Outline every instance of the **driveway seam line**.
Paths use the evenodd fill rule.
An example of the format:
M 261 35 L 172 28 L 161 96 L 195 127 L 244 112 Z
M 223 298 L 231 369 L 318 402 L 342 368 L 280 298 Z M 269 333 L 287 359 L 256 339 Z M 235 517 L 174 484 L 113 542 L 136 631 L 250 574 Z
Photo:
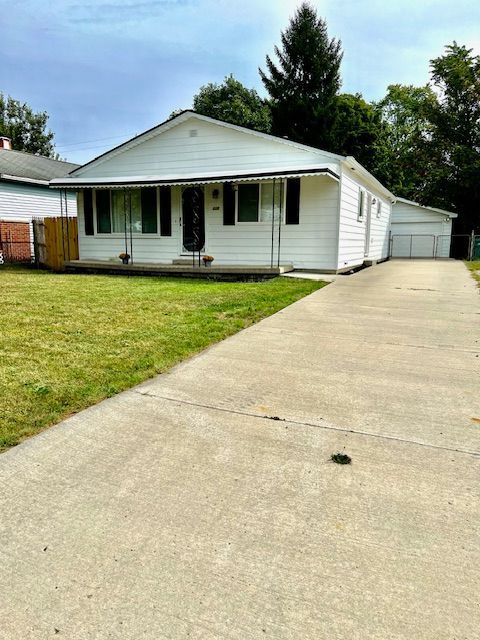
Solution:
M 330 425 L 322 425 L 276 416 L 263 415 L 236 409 L 229 409 L 222 407 L 189 401 L 132 389 L 131 391 L 140 395 L 196 407 L 245 416 L 267 420 L 284 422 L 299 426 L 304 426 L 359 435 L 409 444 L 445 451 L 464 454 L 479 458 L 480 452 L 460 449 L 400 438 L 395 436 L 383 435 L 360 430 L 352 429 Z

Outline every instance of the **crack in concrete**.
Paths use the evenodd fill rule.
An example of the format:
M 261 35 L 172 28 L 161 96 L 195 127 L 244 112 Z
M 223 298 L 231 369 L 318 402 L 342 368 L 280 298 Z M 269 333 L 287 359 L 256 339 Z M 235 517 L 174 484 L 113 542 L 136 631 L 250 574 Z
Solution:
M 363 436 L 403 443 L 439 450 L 446 451 L 468 455 L 476 457 L 480 457 L 480 451 L 473 451 L 466 449 L 460 449 L 402 438 L 394 436 L 378 434 L 357 429 L 353 429 L 326 424 L 318 424 L 307 422 L 276 416 L 269 416 L 238 409 L 231 409 L 223 407 L 168 397 L 140 390 L 133 389 L 129 391 L 159 400 L 163 400 L 180 404 L 227 413 L 273 421 L 281 421 L 292 425 L 309 427 L 346 433 L 350 433 Z

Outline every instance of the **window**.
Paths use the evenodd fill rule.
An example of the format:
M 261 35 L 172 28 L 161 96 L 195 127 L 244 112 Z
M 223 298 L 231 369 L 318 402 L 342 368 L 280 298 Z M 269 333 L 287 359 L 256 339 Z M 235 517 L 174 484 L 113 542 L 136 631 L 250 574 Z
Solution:
M 112 233 L 125 233 L 125 225 L 129 231 L 131 222 L 131 229 L 133 233 L 142 233 L 142 221 L 141 198 L 140 189 L 135 189 L 125 193 L 122 189 L 112 191 Z
M 357 214 L 357 218 L 358 222 L 363 220 L 365 204 L 365 193 L 360 187 L 359 189 L 358 210 Z
M 141 234 L 158 234 L 157 191 L 156 187 L 126 190 L 122 189 L 108 190 L 96 190 L 95 196 L 96 206 L 97 233 L 103 234 L 131 232 Z M 166 216 L 171 217 L 170 207 L 165 204 Z M 162 226 L 162 235 L 171 235 L 171 230 L 167 229 L 165 234 Z M 170 187 L 166 187 L 168 194 L 170 194 Z M 165 227 L 168 226 L 165 220 Z
M 239 184 L 237 190 L 237 216 L 238 222 L 272 222 L 272 211 L 277 221 L 281 208 L 281 201 L 283 194 L 282 184 L 279 180 L 278 182 L 268 182 L 257 184 Z
M 243 184 L 238 186 L 238 222 L 258 222 L 259 191 L 259 184 Z
M 277 221 L 280 214 L 280 206 L 282 194 L 282 185 L 281 181 L 273 183 L 262 183 L 260 187 L 261 193 L 260 222 L 272 222 L 272 213 L 273 211 Z

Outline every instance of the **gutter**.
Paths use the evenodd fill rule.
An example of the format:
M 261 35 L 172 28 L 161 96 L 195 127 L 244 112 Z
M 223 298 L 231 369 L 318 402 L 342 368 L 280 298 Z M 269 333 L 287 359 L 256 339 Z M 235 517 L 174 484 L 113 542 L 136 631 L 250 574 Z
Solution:
M 49 187 L 49 180 L 43 180 L 23 177 L 6 174 L 0 174 L 0 180 L 8 182 L 21 183 L 33 184 L 33 185 Z

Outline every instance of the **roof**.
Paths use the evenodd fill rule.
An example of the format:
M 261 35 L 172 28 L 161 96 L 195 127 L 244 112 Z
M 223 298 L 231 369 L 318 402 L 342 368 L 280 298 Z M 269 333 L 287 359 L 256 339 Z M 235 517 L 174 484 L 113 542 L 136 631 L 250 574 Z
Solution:
M 337 166 L 341 163 L 357 170 L 364 180 L 382 192 L 394 202 L 396 197 L 370 173 L 351 156 L 342 156 L 284 138 L 264 133 L 199 114 L 192 110 L 186 110 L 174 116 L 104 153 L 83 165 L 72 170 L 65 181 L 55 180 L 51 182 L 51 187 L 58 187 L 107 186 L 116 186 L 151 184 L 183 184 L 190 184 L 195 181 L 203 182 L 193 175 L 188 177 L 188 182 L 185 176 L 180 177 L 168 176 L 171 181 L 166 181 L 166 176 L 139 176 L 134 179 L 123 177 L 103 179 L 97 183 L 95 179 L 81 180 L 81 170 L 92 165 L 100 164 L 108 159 L 141 143 L 189 119 L 194 118 L 288 146 L 307 151 L 321 154 L 334 162 Z M 286 175 L 314 175 L 307 172 L 324 173 L 326 165 L 321 163 L 313 167 L 311 162 L 302 167 L 294 170 L 287 166 L 272 173 L 269 177 L 289 177 Z M 217 181 L 222 180 L 240 179 L 240 173 L 233 177 L 217 176 Z M 249 177 L 259 179 L 269 173 L 268 169 L 262 169 L 261 173 Z M 338 178 L 338 171 L 330 170 L 332 177 Z M 207 180 L 207 176 L 201 176 L 204 184 Z M 210 182 L 214 182 L 214 176 L 209 177 Z
M 425 210 L 430 211 L 444 215 L 445 215 L 451 218 L 457 218 L 458 214 L 457 213 L 441 209 L 429 206 L 423 205 L 413 201 L 399 197 L 397 197 L 396 200 L 398 203 L 402 203 L 417 207 Z
M 43 184 L 47 185 L 50 180 L 67 175 L 71 171 L 79 167 L 79 165 L 21 151 L 6 149 L 0 149 L 0 179 L 12 181 L 29 182 L 36 184 Z

